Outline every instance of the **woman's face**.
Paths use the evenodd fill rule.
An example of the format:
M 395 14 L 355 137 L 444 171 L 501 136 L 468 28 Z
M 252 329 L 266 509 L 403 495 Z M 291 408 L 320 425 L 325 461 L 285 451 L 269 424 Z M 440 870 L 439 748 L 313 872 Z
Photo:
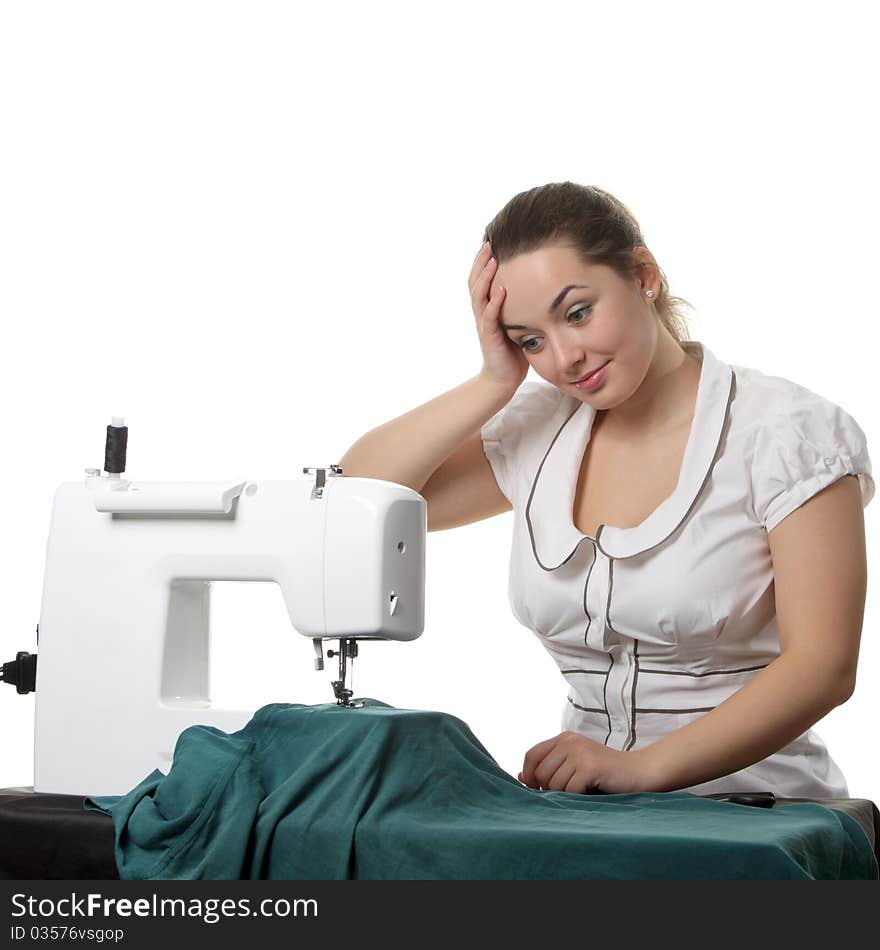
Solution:
M 649 370 L 656 347 L 659 321 L 645 291 L 659 289 L 659 280 L 650 266 L 640 270 L 646 283 L 633 276 L 628 282 L 606 265 L 584 265 L 570 246 L 555 243 L 500 263 L 494 280 L 507 289 L 499 319 L 511 341 L 522 348 L 530 365 L 542 379 L 602 410 L 620 404 L 636 391 Z M 579 389 L 574 383 L 607 362 L 603 379 L 596 389 Z M 645 261 L 653 264 L 653 259 L 645 249 Z

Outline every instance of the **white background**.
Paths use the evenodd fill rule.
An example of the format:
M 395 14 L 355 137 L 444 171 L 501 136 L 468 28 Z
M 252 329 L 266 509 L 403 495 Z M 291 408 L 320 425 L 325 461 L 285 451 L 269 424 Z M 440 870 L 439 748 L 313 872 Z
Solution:
M 478 373 L 481 361 L 466 278 L 484 226 L 513 194 L 542 183 L 568 179 L 609 189 L 632 208 L 675 293 L 694 304 L 690 337 L 704 342 L 720 359 L 798 381 L 852 412 L 879 453 L 875 327 L 880 311 L 877 272 L 876 30 L 863 3 L 648 4 L 487 3 L 429 6 L 402 3 L 29 2 L 0 6 L 0 304 L 3 322 L 0 403 L 4 450 L 0 663 L 36 646 L 49 515 L 56 486 L 103 462 L 104 428 L 113 413 L 130 424 L 128 474 L 133 479 L 279 479 L 337 461 L 359 436 Z M 511 514 L 429 537 L 426 630 L 411 644 L 363 644 L 355 668 L 355 690 L 397 706 L 440 709 L 463 718 L 503 767 L 515 774 L 528 747 L 557 733 L 566 686 L 535 637 L 512 618 L 506 599 Z M 277 589 L 252 588 L 237 597 L 225 586 L 217 595 L 215 702 L 328 702 L 330 672 L 313 672 L 311 643 L 288 626 Z M 879 686 L 876 504 L 867 509 L 869 585 L 857 690 L 817 728 L 848 779 L 851 795 L 880 801 L 875 695 Z M 0 684 L 0 787 L 32 784 L 34 699 Z

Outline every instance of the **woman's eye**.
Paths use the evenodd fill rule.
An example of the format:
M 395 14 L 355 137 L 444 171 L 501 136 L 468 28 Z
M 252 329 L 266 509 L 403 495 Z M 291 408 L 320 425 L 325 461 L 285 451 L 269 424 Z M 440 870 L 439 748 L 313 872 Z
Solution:
M 581 326 L 585 318 L 592 309 L 592 305 L 588 304 L 575 310 L 569 311 L 568 318 L 573 321 L 575 326 Z M 536 348 L 530 346 L 530 344 L 539 342 L 538 338 L 529 338 L 519 342 L 519 347 L 527 352 L 536 352 Z

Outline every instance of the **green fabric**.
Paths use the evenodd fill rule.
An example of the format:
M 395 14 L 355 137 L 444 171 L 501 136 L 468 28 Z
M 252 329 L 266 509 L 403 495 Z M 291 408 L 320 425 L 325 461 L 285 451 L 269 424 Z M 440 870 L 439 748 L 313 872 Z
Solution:
M 795 804 L 767 809 L 708 800 L 685 792 L 595 795 L 529 790 L 500 768 L 463 721 L 444 713 L 398 709 L 369 698 L 359 710 L 323 705 L 272 704 L 261 708 L 244 728 L 230 735 L 206 726 L 191 726 L 180 734 L 168 776 L 157 769 L 126 795 L 86 798 L 85 807 L 112 815 L 116 833 L 116 857 L 120 879 L 719 879 L 744 878 L 798 879 L 843 878 L 878 879 L 877 863 L 865 833 L 852 817 L 817 804 Z

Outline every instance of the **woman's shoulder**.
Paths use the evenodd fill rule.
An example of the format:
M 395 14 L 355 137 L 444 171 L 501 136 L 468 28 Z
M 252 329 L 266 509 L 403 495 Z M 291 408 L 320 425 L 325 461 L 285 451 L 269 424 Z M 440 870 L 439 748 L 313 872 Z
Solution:
M 736 380 L 734 407 L 742 419 L 751 420 L 759 427 L 778 426 L 789 427 L 793 420 L 801 420 L 802 425 L 812 419 L 819 425 L 823 419 L 838 416 L 856 422 L 843 408 L 827 396 L 803 384 L 783 376 L 767 373 L 753 367 L 730 364 Z
M 519 401 L 536 406 L 555 407 L 568 398 L 572 398 L 557 387 L 542 379 L 526 379 L 520 386 L 510 402 Z
M 733 404 L 749 440 L 746 449 L 751 458 L 751 494 L 756 515 L 769 532 L 788 514 L 814 494 L 844 475 L 851 474 L 858 477 L 864 507 L 872 500 L 875 489 L 866 435 L 852 415 L 832 399 L 786 377 L 767 374 L 749 367 L 731 366 L 736 378 L 736 392 Z
M 553 439 L 553 435 L 577 407 L 567 405 L 565 392 L 544 381 L 528 380 L 523 382 L 505 406 L 482 426 L 481 435 L 484 451 L 493 469 L 499 487 L 508 499 L 513 500 L 517 493 L 520 482 L 519 473 L 532 470 Z
M 564 412 L 570 402 L 576 404 L 578 401 L 564 393 L 557 387 L 542 380 L 525 380 L 505 406 L 482 427 L 483 439 L 498 439 L 504 434 L 516 430 L 524 430 L 533 431 L 555 419 L 558 412 Z

